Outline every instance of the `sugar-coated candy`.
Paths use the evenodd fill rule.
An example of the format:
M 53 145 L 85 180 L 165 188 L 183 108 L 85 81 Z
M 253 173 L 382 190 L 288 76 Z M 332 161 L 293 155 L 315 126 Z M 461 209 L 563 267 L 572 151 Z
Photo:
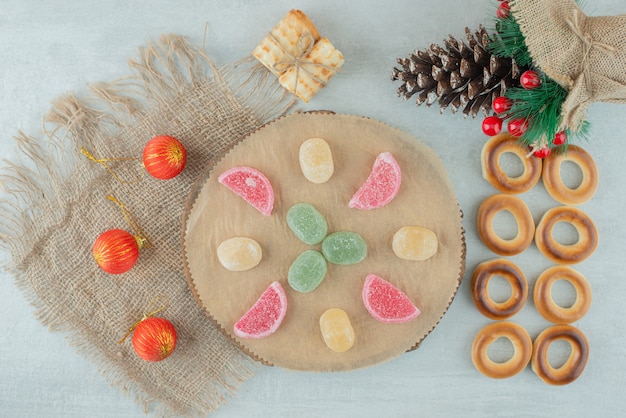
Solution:
M 326 235 L 328 230 L 327 223 L 322 214 L 314 207 L 310 204 L 304 202 L 293 205 L 288 211 L 287 216 L 287 223 L 297 237 L 306 244 L 313 245 L 320 243 Z
M 329 235 L 322 241 L 322 252 L 328 261 L 335 264 L 346 265 L 356 264 L 362 261 L 367 256 L 367 245 L 365 241 L 359 234 L 348 231 L 340 231 Z
M 217 255 L 220 262 L 225 268 L 231 271 L 243 271 L 248 270 L 258 265 L 262 258 L 262 250 L 258 242 L 253 239 L 246 237 L 234 237 L 224 241 L 218 246 Z
M 299 160 L 301 169 L 303 174 L 306 179 L 313 183 L 320 184 L 328 181 L 334 172 L 334 166 L 332 152 L 327 142 L 321 138 L 310 138 L 303 142 L 299 150 Z
M 400 258 L 407 260 L 423 261 L 431 257 L 437 252 L 438 244 L 438 240 L 436 234 L 432 231 L 426 228 L 418 226 L 405 226 L 398 230 L 393 236 L 392 245 L 393 252 Z
M 390 152 L 384 152 L 379 154 L 375 160 L 370 173 L 367 179 L 355 193 L 349 202 L 348 207 L 363 210 L 370 210 L 380 208 L 388 204 L 395 198 L 399 191 L 402 177 L 401 170 L 399 165 Z
M 348 315 L 343 309 L 337 308 L 330 308 L 323 313 L 320 318 L 320 328 L 323 339 L 326 345 L 332 350 L 339 353 L 347 351 L 354 345 L 355 339 L 355 332 Z
M 307 293 L 312 291 L 318 287 L 323 280 L 327 271 L 327 264 L 323 255 L 317 251 L 313 250 L 306 250 L 299 255 L 289 268 L 288 275 L 288 282 L 293 289 L 302 293 Z

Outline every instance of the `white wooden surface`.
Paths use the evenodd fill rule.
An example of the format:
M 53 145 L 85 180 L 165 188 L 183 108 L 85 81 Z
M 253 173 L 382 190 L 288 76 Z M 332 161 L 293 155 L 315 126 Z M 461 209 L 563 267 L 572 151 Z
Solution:
M 624 264 L 626 224 L 624 217 L 626 144 L 623 140 L 626 106 L 594 104 L 587 115 L 594 129 L 587 149 L 598 163 L 601 179 L 596 196 L 582 207 L 595 220 L 600 232 L 601 242 L 594 256 L 575 267 L 589 279 L 593 292 L 593 305 L 587 316 L 576 324 L 587 334 L 591 349 L 590 361 L 580 379 L 565 387 L 546 386 L 529 368 L 511 379 L 500 381 L 490 380 L 476 371 L 470 360 L 470 347 L 476 331 L 490 322 L 473 307 L 468 284 L 472 269 L 481 261 L 494 257 L 478 239 L 475 226 L 476 209 L 483 199 L 496 191 L 481 178 L 479 156 L 485 137 L 480 131 L 480 121 L 418 107 L 397 97 L 390 75 L 396 59 L 433 42 L 438 44 L 449 34 L 462 38 L 465 26 L 476 28 L 480 23 L 491 24 L 492 0 L 395 0 L 391 3 L 373 0 L 345 1 L 316 0 L 148 1 L 0 0 L 0 156 L 15 161 L 17 153 L 11 137 L 19 130 L 36 133 L 52 99 L 70 91 L 83 92 L 88 82 L 111 80 L 127 74 L 126 59 L 136 53 L 137 47 L 165 32 L 183 34 L 200 45 L 206 25 L 206 49 L 220 65 L 241 58 L 249 52 L 290 8 L 301 8 L 346 57 L 345 69 L 308 105 L 300 109 L 323 109 L 374 117 L 415 135 L 433 148 L 446 165 L 464 211 L 467 234 L 467 275 L 455 302 L 436 330 L 426 339 L 421 348 L 392 361 L 363 370 L 337 374 L 312 374 L 262 367 L 215 416 L 279 417 L 482 416 L 620 416 L 626 408 L 624 393 L 626 369 L 626 327 L 623 317 L 623 301 L 626 291 Z M 50 332 L 35 319 L 33 310 L 8 274 L 0 271 L 0 416 L 15 417 L 141 417 L 145 414 L 132 398 L 108 386 L 94 366 L 68 345 L 63 334 Z M 533 283 L 538 274 L 550 265 L 534 246 L 514 259 Z M 512 320 L 525 326 L 533 337 L 547 326 L 530 301 Z M 521 197 L 529 204 L 536 221 L 545 210 L 555 205 L 541 184 Z M 587 13 L 596 15 L 626 13 L 626 3 L 616 0 L 598 0 L 587 6 Z M 550 354 L 559 362 L 566 348 L 558 345 Z

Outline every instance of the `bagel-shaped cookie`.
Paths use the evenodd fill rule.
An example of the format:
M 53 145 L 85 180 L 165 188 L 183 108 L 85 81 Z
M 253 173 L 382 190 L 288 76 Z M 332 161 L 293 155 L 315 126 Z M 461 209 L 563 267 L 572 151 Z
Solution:
M 527 151 L 520 145 L 517 139 L 508 133 L 501 133 L 490 138 L 484 145 L 481 152 L 482 174 L 484 179 L 488 181 L 491 185 L 503 193 L 516 194 L 525 192 L 531 189 L 538 181 L 541 176 L 542 170 L 542 164 L 540 159 L 534 158 L 528 158 L 526 155 Z M 516 177 L 509 176 L 502 168 L 500 164 L 501 156 L 506 153 L 511 153 L 517 156 L 521 161 L 523 165 L 523 170 L 522 174 Z
M 533 239 L 535 232 L 535 227 L 533 219 L 527 205 L 520 199 L 514 196 L 503 194 L 496 194 L 489 197 L 482 202 L 478 210 L 477 223 L 478 233 L 483 242 L 490 250 L 499 255 L 506 256 L 510 256 L 518 254 L 524 251 L 529 246 Z M 517 224 L 518 230 L 516 236 L 512 239 L 503 239 L 497 235 L 493 227 L 493 223 L 494 217 L 501 211 L 508 211 L 514 218 Z
M 524 306 L 528 293 L 528 285 L 526 277 L 519 267 L 509 260 L 500 258 L 483 262 L 478 265 L 473 273 L 471 284 L 473 302 L 482 314 L 491 319 L 498 320 L 506 319 L 511 317 L 519 311 Z M 499 276 L 505 279 L 509 283 L 511 290 L 511 295 L 505 302 L 497 302 L 492 299 L 489 293 L 488 287 L 490 280 L 495 276 Z
M 560 206 L 548 210 L 542 217 L 537 226 L 535 236 L 535 242 L 540 251 L 550 260 L 558 264 L 573 264 L 578 263 L 586 259 L 594 252 L 597 247 L 599 239 L 597 229 L 590 217 L 584 212 L 577 208 L 569 206 Z M 576 229 L 578 236 L 577 242 L 573 244 L 561 244 L 553 237 L 553 229 L 558 222 L 565 222 L 570 224 Z
M 569 324 L 582 318 L 587 312 L 591 304 L 591 289 L 589 283 L 583 275 L 571 268 L 566 266 L 554 266 L 544 271 L 538 278 L 535 283 L 533 297 L 536 308 L 544 318 L 556 324 Z M 552 286 L 559 280 L 565 280 L 573 286 L 576 292 L 576 299 L 573 305 L 569 307 L 562 307 L 557 304 L 552 297 Z
M 570 145 L 566 154 L 553 153 L 548 157 L 544 159 L 542 180 L 549 195 L 559 202 L 566 205 L 579 205 L 589 200 L 595 194 L 598 184 L 598 171 L 595 163 L 591 156 L 582 148 L 574 145 Z M 582 181 L 577 187 L 572 189 L 565 185 L 561 176 L 561 164 L 566 161 L 571 162 L 578 166 L 582 173 Z
M 555 325 L 546 329 L 539 334 L 535 340 L 533 347 L 532 360 L 532 369 L 541 380 L 548 384 L 555 385 L 563 385 L 571 383 L 581 375 L 586 365 L 589 354 L 589 348 L 586 336 L 578 329 L 570 325 Z M 571 351 L 569 357 L 562 366 L 555 368 L 549 363 L 548 356 L 548 351 L 551 344 L 558 340 L 565 341 L 571 345 Z
M 486 326 L 478 332 L 473 342 L 471 353 L 473 363 L 480 372 L 489 377 L 499 379 L 511 377 L 522 371 L 528 364 L 531 359 L 532 351 L 532 341 L 527 331 L 521 326 L 515 323 L 509 321 L 493 322 Z M 508 339 L 513 346 L 514 352 L 512 357 L 504 362 L 495 362 L 488 355 L 488 347 L 500 337 Z

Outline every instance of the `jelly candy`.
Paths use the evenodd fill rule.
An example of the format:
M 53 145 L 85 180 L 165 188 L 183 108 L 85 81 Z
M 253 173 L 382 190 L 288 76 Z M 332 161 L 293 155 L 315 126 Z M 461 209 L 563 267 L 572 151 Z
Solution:
M 258 265 L 262 258 L 262 250 L 260 245 L 253 239 L 245 237 L 234 237 L 224 241 L 217 247 L 217 255 L 220 262 L 225 268 L 231 271 L 243 271 L 248 270 Z
M 356 233 L 348 231 L 340 231 L 329 235 L 322 241 L 322 252 L 328 261 L 335 264 L 348 265 L 359 263 L 367 256 L 367 245 L 364 239 Z
M 299 292 L 306 293 L 310 292 L 317 288 L 324 278 L 327 271 L 327 264 L 322 254 L 314 250 L 306 250 L 297 257 L 290 267 L 288 273 L 288 282 L 293 289 Z
M 287 213 L 287 223 L 297 237 L 306 244 L 313 245 L 320 243 L 326 235 L 328 227 L 326 221 L 320 212 L 308 203 L 299 203 L 292 206 Z
M 218 177 L 218 181 L 225 186 L 241 197 L 265 216 L 269 216 L 273 210 L 274 202 L 274 192 L 271 184 L 265 175 L 255 168 L 242 166 L 232 168 L 224 172 Z
M 313 183 L 319 184 L 324 183 L 330 179 L 334 171 L 334 167 L 331 149 L 326 141 L 321 138 L 310 138 L 303 142 L 299 151 L 299 160 L 301 169 L 306 179 Z
M 362 292 L 362 299 L 367 310 L 376 320 L 386 323 L 400 323 L 407 322 L 417 317 L 421 312 L 411 301 L 406 294 L 392 284 L 380 277 L 374 274 L 369 274 L 366 278 Z
M 423 261 L 431 257 L 437 252 L 438 242 L 436 234 L 429 229 L 417 226 L 405 226 L 397 231 L 393 236 L 392 245 L 393 252 L 400 258 L 407 260 Z
M 385 152 L 378 155 L 375 161 L 368 177 L 361 187 L 355 193 L 349 202 L 349 207 L 364 210 L 369 210 L 379 208 L 385 206 L 393 200 L 399 191 L 401 183 L 401 169 L 391 153 Z
M 321 333 L 324 341 L 329 348 L 334 351 L 339 353 L 347 351 L 354 345 L 355 339 L 355 333 L 349 318 L 346 312 L 339 308 L 332 308 L 325 311 L 321 316 L 319 321 Z
M 274 333 L 280 326 L 286 314 L 287 308 L 287 300 L 285 292 L 282 285 L 276 281 L 271 283 L 252 306 L 234 325 L 234 334 L 240 337 L 257 339 L 266 337 Z

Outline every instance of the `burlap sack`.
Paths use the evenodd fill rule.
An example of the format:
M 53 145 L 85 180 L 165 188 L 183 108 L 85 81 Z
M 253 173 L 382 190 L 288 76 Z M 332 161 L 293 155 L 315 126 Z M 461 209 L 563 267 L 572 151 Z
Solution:
M 568 91 L 568 96 L 562 107 L 562 128 L 568 128 L 577 131 L 585 117 L 585 110 L 591 102 L 626 103 L 626 15 L 598 17 L 587 17 L 574 0 L 510 0 L 511 9 L 524 34 L 529 51 L 538 67 Z
M 110 384 L 125 391 L 158 415 L 205 416 L 219 407 L 255 369 L 255 364 L 213 326 L 196 302 L 187 285 L 182 262 L 182 214 L 193 183 L 208 162 L 268 120 L 285 113 L 287 107 L 270 84 L 254 86 L 254 91 L 234 91 L 227 80 L 240 79 L 232 72 L 221 72 L 203 52 L 179 36 L 170 35 L 141 49 L 139 59 L 129 61 L 133 76 L 113 83 L 93 85 L 89 96 L 81 99 L 71 94 L 57 100 L 46 117 L 42 136 L 32 137 L 20 132 L 17 139 L 24 155 L 23 163 L 4 169 L 0 182 L 10 198 L 0 209 L 0 241 L 12 256 L 11 270 L 18 285 L 37 309 L 37 316 L 53 330 L 67 332 L 70 344 L 96 364 Z M 134 216 L 154 246 L 141 252 L 138 263 L 127 273 L 115 276 L 105 273 L 97 267 L 91 254 L 92 243 L 100 233 L 112 228 L 129 229 L 119 207 L 105 197 L 109 193 L 121 201 Z M 117 343 L 132 324 L 141 319 L 152 298 L 164 294 L 170 301 L 160 315 L 172 321 L 178 331 L 178 346 L 170 357 L 159 363 L 143 362 L 134 352 L 129 338 L 124 344 Z M 164 181 L 151 178 L 137 160 L 111 161 L 107 165 L 119 180 L 104 168 L 80 154 L 81 146 L 96 158 L 140 157 L 146 141 L 156 134 L 168 134 L 179 138 L 188 149 L 188 163 L 182 174 L 172 180 Z

